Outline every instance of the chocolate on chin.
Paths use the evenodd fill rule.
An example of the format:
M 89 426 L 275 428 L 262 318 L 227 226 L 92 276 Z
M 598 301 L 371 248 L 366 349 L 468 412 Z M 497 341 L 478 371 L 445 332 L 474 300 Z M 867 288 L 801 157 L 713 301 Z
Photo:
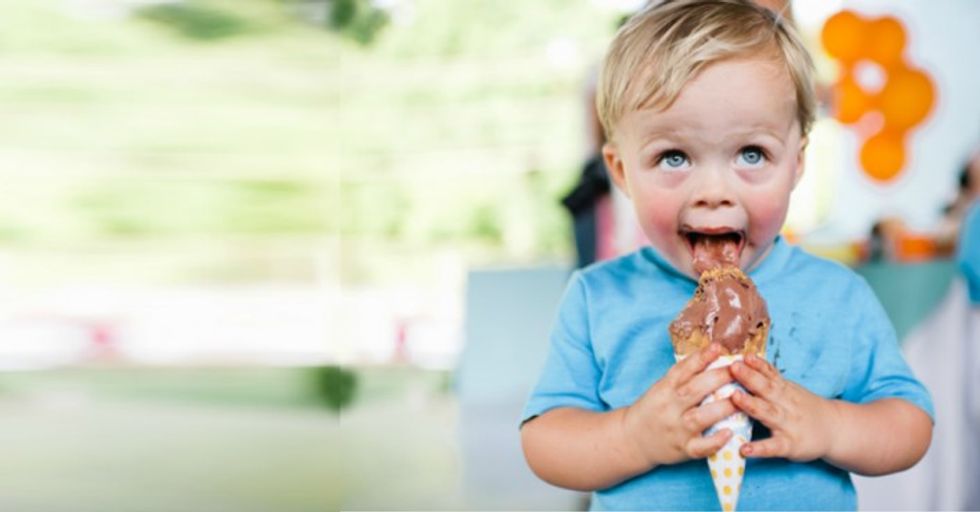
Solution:
M 699 275 L 714 268 L 721 266 L 738 266 L 741 254 L 739 242 L 728 235 L 720 236 L 698 236 L 693 245 L 693 251 L 692 266 Z

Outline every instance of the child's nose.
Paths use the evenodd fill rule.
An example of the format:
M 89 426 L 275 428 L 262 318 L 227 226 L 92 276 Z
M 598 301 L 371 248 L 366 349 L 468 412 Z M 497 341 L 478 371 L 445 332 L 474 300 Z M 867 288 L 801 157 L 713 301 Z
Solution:
M 692 203 L 694 207 L 714 209 L 726 207 L 733 207 L 736 203 L 734 192 L 731 187 L 720 173 L 708 172 L 704 172 L 695 184 L 694 191 L 692 195 Z

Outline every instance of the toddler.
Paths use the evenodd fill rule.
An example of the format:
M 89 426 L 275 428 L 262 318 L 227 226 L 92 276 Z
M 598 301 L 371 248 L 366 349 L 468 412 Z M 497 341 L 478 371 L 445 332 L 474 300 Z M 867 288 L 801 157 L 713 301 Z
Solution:
M 533 471 L 550 484 L 593 492 L 594 509 L 721 509 L 704 457 L 712 456 L 733 435 L 726 429 L 704 436 L 706 428 L 739 410 L 755 419 L 754 438 L 741 448 L 748 461 L 738 503 L 739 509 L 856 509 L 856 498 L 849 474 L 879 475 L 906 469 L 921 459 L 931 440 L 933 410 L 928 392 L 912 375 L 900 353 L 893 328 L 869 286 L 848 268 L 807 254 L 779 237 L 792 191 L 803 173 L 804 151 L 815 111 L 811 60 L 790 22 L 746 0 L 679 0 L 648 6 L 621 28 L 608 50 L 599 79 L 597 104 L 607 140 L 602 152 L 613 182 L 629 197 L 650 247 L 572 274 L 551 335 L 548 360 L 524 410 L 521 436 L 525 455 Z M 705 370 L 722 352 L 715 344 L 676 364 L 667 326 L 694 293 L 698 274 L 692 262 L 696 245 L 721 239 L 736 246 L 738 265 L 750 276 L 767 302 L 772 321 L 766 359 L 751 356 L 726 368 Z M 748 390 L 702 406 L 705 396 L 733 380 Z

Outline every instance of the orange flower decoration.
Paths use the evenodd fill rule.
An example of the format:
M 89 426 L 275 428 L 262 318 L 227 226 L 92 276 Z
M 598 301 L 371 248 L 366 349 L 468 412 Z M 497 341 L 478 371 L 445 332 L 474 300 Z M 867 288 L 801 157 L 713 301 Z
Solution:
M 859 160 L 862 168 L 869 177 L 881 182 L 887 182 L 899 175 L 907 160 L 907 134 L 925 120 L 935 104 L 935 89 L 929 76 L 923 71 L 913 67 L 906 61 L 904 54 L 907 38 L 905 28 L 899 20 L 891 16 L 869 19 L 863 18 L 846 9 L 830 17 L 823 26 L 821 38 L 825 51 L 840 63 L 841 73 L 833 87 L 835 99 L 835 117 L 842 123 L 853 125 L 861 141 Z

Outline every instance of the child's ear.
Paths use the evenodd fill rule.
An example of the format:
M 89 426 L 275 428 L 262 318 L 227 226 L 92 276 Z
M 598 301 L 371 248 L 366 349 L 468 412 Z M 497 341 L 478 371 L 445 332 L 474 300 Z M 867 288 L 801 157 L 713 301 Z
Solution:
M 805 150 L 808 143 L 808 138 L 806 137 L 801 138 L 801 139 L 797 157 L 796 169 L 793 184 L 793 188 L 795 188 L 802 178 L 804 173 L 805 165 Z
M 617 146 L 611 142 L 606 142 L 602 147 L 602 154 L 604 159 L 605 165 L 610 177 L 616 186 L 629 198 L 630 195 L 625 175 L 625 171 L 624 164 Z

